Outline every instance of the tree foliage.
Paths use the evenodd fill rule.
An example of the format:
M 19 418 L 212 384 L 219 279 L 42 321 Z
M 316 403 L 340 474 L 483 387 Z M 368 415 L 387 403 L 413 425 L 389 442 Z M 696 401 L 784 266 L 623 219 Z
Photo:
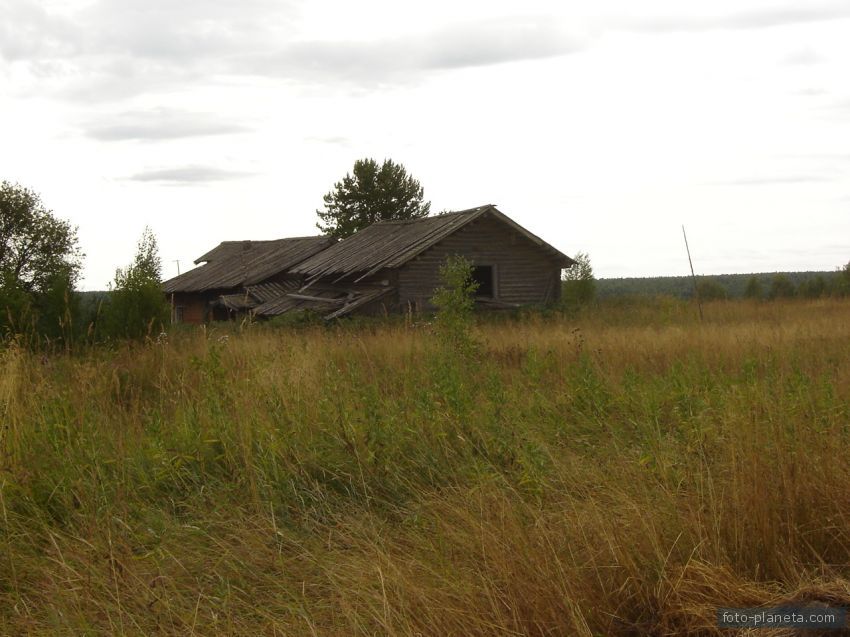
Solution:
M 848 262 L 840 271 L 841 278 L 838 284 L 838 293 L 844 295 L 850 295 L 850 262 Z
M 475 293 L 478 287 L 472 276 L 473 266 L 467 259 L 459 256 L 453 256 L 448 258 L 439 270 L 441 285 L 436 290 L 431 302 L 437 307 L 436 324 L 437 332 L 442 341 L 453 350 L 463 353 L 469 353 L 473 347 L 470 331 L 475 303 Z
M 798 292 L 802 297 L 813 299 L 814 298 L 819 298 L 827 294 L 828 288 L 825 278 L 821 275 L 816 275 L 815 277 L 805 280 L 799 285 Z
M 54 337 L 67 336 L 71 325 L 74 306 L 73 289 L 79 276 L 82 255 L 78 246 L 77 231 L 68 221 L 59 219 L 45 206 L 37 192 L 4 180 L 0 185 L 0 326 L 6 331 L 24 332 L 41 336 Z
M 169 308 L 162 290 L 161 281 L 161 263 L 156 239 L 150 228 L 145 228 L 132 263 L 127 268 L 120 268 L 116 271 L 114 285 L 110 292 L 103 319 L 106 335 L 112 337 L 140 338 L 162 330 L 169 320 Z
M 790 298 L 796 295 L 796 288 L 794 284 L 788 276 L 779 272 L 772 277 L 768 296 L 770 299 L 785 298 Z
M 430 203 L 423 200 L 424 191 L 419 182 L 407 173 L 403 165 L 385 159 L 382 165 L 370 157 L 355 161 L 353 172 L 349 173 L 324 196 L 325 210 L 316 210 L 320 220 L 316 225 L 323 233 L 340 238 L 346 237 L 377 221 L 414 219 L 427 216 L 430 211 Z
M 573 257 L 575 264 L 565 270 L 563 277 L 562 294 L 562 301 L 568 304 L 581 304 L 591 302 L 596 296 L 596 281 L 594 277 L 589 255 L 585 252 L 580 252 Z
M 631 297 L 647 297 L 668 296 L 683 299 L 691 298 L 693 293 L 693 279 L 689 276 L 680 276 L 617 278 L 597 279 L 597 297 L 601 299 Z M 730 274 L 714 275 L 710 277 L 727 289 L 729 299 L 746 298 L 765 298 L 770 289 L 774 273 L 754 273 L 752 274 Z M 824 296 L 840 295 L 843 280 L 850 293 L 850 274 L 845 274 L 843 269 L 829 271 L 791 271 L 783 273 L 790 281 L 795 288 L 810 288 L 808 281 L 822 277 L 825 283 Z
M 744 297 L 750 299 L 762 299 L 764 295 L 764 291 L 760 279 L 755 275 L 753 275 L 748 278 L 744 292 Z
M 696 285 L 696 290 L 700 299 L 708 301 L 715 300 L 722 300 L 728 298 L 728 293 L 725 287 L 719 282 L 711 278 L 701 278 Z
M 81 254 L 77 245 L 77 231 L 68 221 L 57 219 L 50 210 L 46 209 L 37 193 L 19 185 L 3 181 L 0 185 L 0 271 L 9 276 L 26 292 L 43 292 L 49 289 L 56 276 L 60 275 L 73 285 L 79 274 Z

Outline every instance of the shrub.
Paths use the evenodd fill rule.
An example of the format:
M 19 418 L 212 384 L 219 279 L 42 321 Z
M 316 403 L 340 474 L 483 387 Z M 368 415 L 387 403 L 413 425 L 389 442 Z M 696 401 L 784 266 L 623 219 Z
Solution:
M 763 287 L 760 280 L 757 276 L 753 275 L 748 279 L 744 293 L 744 297 L 751 299 L 761 299 L 764 295 Z
M 728 295 L 726 288 L 716 280 L 710 279 L 700 279 L 696 286 L 697 293 L 700 299 L 705 300 L 717 300 L 726 299 Z
M 846 295 L 850 294 L 850 261 L 840 270 L 841 278 L 838 284 L 838 293 L 841 295 Z
M 772 279 L 770 289 L 768 295 L 769 299 L 784 298 L 790 298 L 796 296 L 796 289 L 793 283 L 786 274 L 775 274 Z
M 584 304 L 593 301 L 596 296 L 596 283 L 588 254 L 580 251 L 574 258 L 575 264 L 565 270 L 562 286 L 562 302 L 568 305 Z
M 825 294 L 827 290 L 827 285 L 823 276 L 818 275 L 813 278 L 809 279 L 802 282 L 799 287 L 799 294 L 804 297 L 809 298 L 819 298 Z
M 463 257 L 453 256 L 447 259 L 440 269 L 441 286 L 435 291 L 432 302 L 438 309 L 436 320 L 437 333 L 443 343 L 458 351 L 468 351 L 472 346 L 470 331 L 473 319 L 474 303 L 474 295 L 478 286 L 472 277 L 472 264 Z
M 301 310 L 292 310 L 271 318 L 266 323 L 271 327 L 279 327 L 292 328 L 309 327 L 323 325 L 324 321 L 321 315 L 316 311 L 309 309 L 303 309 Z
M 151 230 L 146 228 L 139 243 L 134 261 L 125 269 L 119 268 L 116 272 L 114 285 L 110 291 L 108 303 L 105 307 L 101 334 L 111 338 L 139 338 L 162 331 L 169 320 L 170 311 L 161 287 L 161 265 L 156 239 Z

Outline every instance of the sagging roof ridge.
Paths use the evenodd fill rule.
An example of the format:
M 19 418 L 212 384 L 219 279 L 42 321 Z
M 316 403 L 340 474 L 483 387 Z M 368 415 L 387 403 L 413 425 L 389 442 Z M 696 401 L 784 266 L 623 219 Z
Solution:
M 379 220 L 370 225 L 408 224 L 412 224 L 444 217 L 470 214 L 492 208 L 496 208 L 496 204 L 488 204 L 483 206 L 479 206 L 462 210 L 442 212 L 432 216 L 420 217 L 410 219 L 386 220 Z
M 207 257 L 223 246 L 229 245 L 260 244 L 270 244 L 279 242 L 290 241 L 314 239 L 322 239 L 329 238 L 329 235 L 305 235 L 307 236 L 289 237 L 283 237 L 275 239 L 263 239 L 257 240 L 253 239 L 231 240 L 220 241 L 218 245 L 203 254 L 192 262 L 198 265 L 210 261 Z
M 335 283 L 357 275 L 353 282 L 360 282 L 385 268 L 398 268 L 480 217 L 490 214 L 535 244 L 550 252 L 566 266 L 571 265 L 573 260 L 511 219 L 492 204 L 417 219 L 377 222 L 307 259 L 293 268 L 294 273 L 302 274 L 309 278 L 308 284 L 324 277 L 336 276 Z M 400 229 L 423 225 L 422 231 L 418 233 Z M 392 232 L 390 228 L 400 228 Z
M 261 282 L 281 272 L 285 272 L 299 263 L 322 251 L 336 241 L 334 238 L 323 235 L 304 237 L 297 237 L 260 241 L 246 245 L 246 250 L 239 249 L 241 242 L 223 242 L 205 255 L 206 259 L 202 264 L 163 283 L 164 292 L 200 292 L 237 287 Z

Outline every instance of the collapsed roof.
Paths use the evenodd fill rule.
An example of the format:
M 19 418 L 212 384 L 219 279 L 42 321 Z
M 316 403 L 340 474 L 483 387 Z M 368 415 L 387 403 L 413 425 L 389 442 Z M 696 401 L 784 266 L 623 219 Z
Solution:
M 330 320 L 344 315 L 370 302 L 378 299 L 392 292 L 395 288 L 388 286 L 346 286 L 318 284 L 302 291 L 300 282 L 294 280 L 275 283 L 265 283 L 248 287 L 241 293 L 223 295 L 216 301 L 220 305 L 236 312 L 250 310 L 255 316 L 273 317 L 295 310 L 311 310 Z
M 201 265 L 165 282 L 163 287 L 166 293 L 199 292 L 230 289 L 259 283 L 278 273 L 285 272 L 295 265 L 332 245 L 337 240 L 326 236 L 288 238 L 266 241 L 226 241 L 197 259 L 195 263 Z

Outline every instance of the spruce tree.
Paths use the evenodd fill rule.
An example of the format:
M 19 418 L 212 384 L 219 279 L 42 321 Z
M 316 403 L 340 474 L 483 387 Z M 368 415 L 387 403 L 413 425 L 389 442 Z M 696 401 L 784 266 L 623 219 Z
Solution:
M 427 216 L 430 211 L 430 203 L 423 200 L 424 191 L 419 182 L 407 173 L 403 165 L 385 159 L 382 165 L 370 157 L 355 161 L 353 172 L 349 173 L 324 196 L 325 210 L 316 210 L 320 220 L 316 225 L 325 234 L 339 238 L 345 238 L 377 221 L 414 219 Z

